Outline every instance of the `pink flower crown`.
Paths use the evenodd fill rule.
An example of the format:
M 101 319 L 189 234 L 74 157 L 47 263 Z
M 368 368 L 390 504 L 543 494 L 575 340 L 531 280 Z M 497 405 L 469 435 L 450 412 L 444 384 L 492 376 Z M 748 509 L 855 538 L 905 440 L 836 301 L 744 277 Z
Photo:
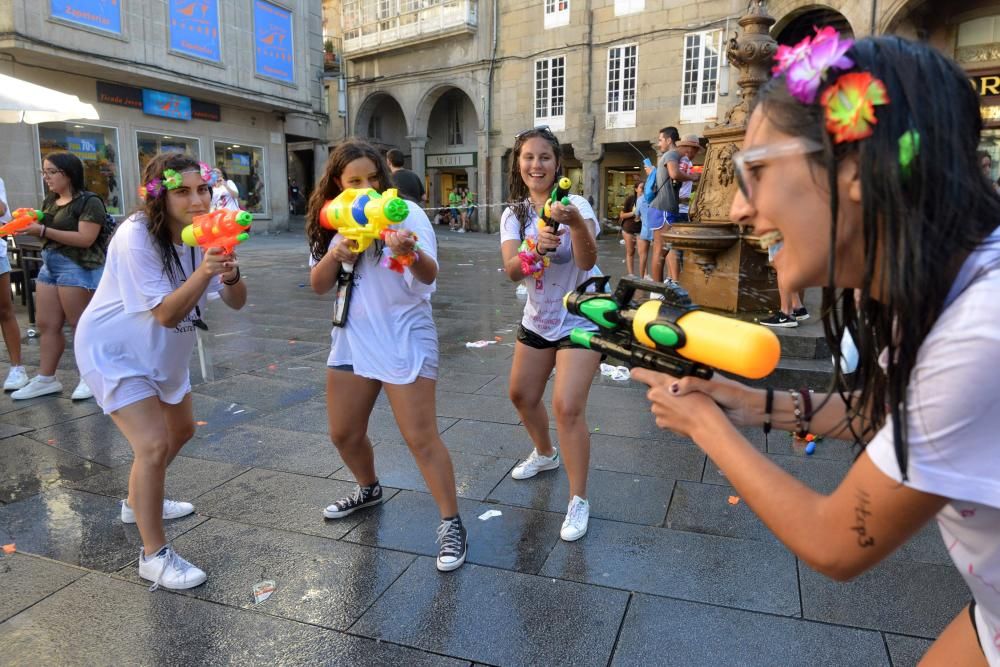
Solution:
M 161 176 L 153 179 L 141 186 L 138 193 L 140 198 L 144 200 L 148 198 L 158 198 L 167 191 L 175 189 L 181 186 L 183 181 L 183 173 L 189 173 L 193 170 L 182 173 L 172 169 L 165 169 Z M 210 186 L 214 186 L 218 180 L 212 166 L 200 161 L 198 172 L 203 181 Z

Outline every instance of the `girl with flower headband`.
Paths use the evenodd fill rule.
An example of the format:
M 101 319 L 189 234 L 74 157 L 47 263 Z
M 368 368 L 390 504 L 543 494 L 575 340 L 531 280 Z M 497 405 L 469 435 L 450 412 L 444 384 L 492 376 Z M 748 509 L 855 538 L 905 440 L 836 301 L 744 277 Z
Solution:
M 121 501 L 121 521 L 137 524 L 142 541 L 138 568 L 140 577 L 153 582 L 152 588 L 186 589 L 202 584 L 207 575 L 178 555 L 167 543 L 162 522 L 193 513 L 192 504 L 163 499 L 166 469 L 194 433 L 189 364 L 198 328 L 207 329 L 201 317 L 209 296 L 219 296 L 227 306 L 239 310 L 246 302 L 246 291 L 235 254 L 223 254 L 221 247 L 203 251 L 182 245 L 181 233 L 194 216 L 210 212 L 212 175 L 209 167 L 179 152 L 156 155 L 146 166 L 143 177 L 144 206 L 119 225 L 109 247 L 104 276 L 93 299 L 80 320 L 75 347 L 77 363 L 101 407 L 128 440 L 134 453 L 127 498 Z
M 837 580 L 852 579 L 895 551 L 925 524 L 936 519 L 951 558 L 973 593 L 973 603 L 957 614 L 928 651 L 924 664 L 1000 664 L 1000 419 L 994 403 L 1000 394 L 1000 199 L 980 170 L 975 156 L 982 123 L 977 97 L 962 69 L 927 45 L 892 37 L 867 38 L 852 44 L 828 28 L 798 46 L 779 50 L 776 78 L 762 88 L 749 121 L 742 153 L 735 158 L 739 190 L 730 209 L 732 221 L 753 227 L 767 246 L 784 241 L 773 262 L 792 288 L 824 287 L 823 321 L 828 342 L 835 355 L 833 384 L 828 393 L 753 389 L 728 379 L 677 379 L 641 369 L 632 375 L 652 387 L 648 394 L 658 425 L 690 437 L 715 461 L 737 492 L 789 549 L 811 567 Z M 736 425 L 772 427 L 852 441 L 862 450 L 840 485 L 830 496 L 811 491 L 754 448 L 736 429 Z M 847 331 L 858 345 L 858 369 L 848 377 L 841 368 L 840 340 Z
M 512 478 L 521 480 L 560 466 L 560 454 L 552 445 L 543 394 L 552 370 L 556 369 L 553 403 L 558 437 L 566 461 L 570 500 L 560 535 L 565 541 L 576 541 L 587 532 L 590 507 L 587 497 L 590 439 L 585 413 L 590 387 L 601 356 L 570 342 L 569 335 L 574 327 L 595 331 L 596 325 L 567 311 L 562 298 L 596 272 L 598 221 L 593 210 L 585 198 L 570 194 L 570 204 L 553 203 L 550 216 L 558 225 L 558 232 L 540 222 L 540 213 L 561 175 L 561 152 L 559 142 L 546 126 L 519 133 L 515 139 L 509 176 L 509 200 L 516 203 L 504 211 L 501 220 L 501 245 L 504 268 L 510 280 L 525 285 L 527 298 L 517 334 L 510 377 L 509 394 L 535 447 L 527 458 L 512 469 Z
M 357 483 L 353 493 L 330 504 L 323 512 L 325 519 L 339 519 L 383 503 L 383 491 L 376 473 L 372 444 L 367 434 L 368 422 L 378 396 L 384 388 L 399 429 L 436 504 L 441 521 L 437 528 L 438 556 L 435 564 L 439 571 L 453 571 L 464 564 L 467 553 L 467 532 L 459 514 L 452 461 L 438 430 L 435 401 L 438 372 L 438 340 L 430 302 L 438 272 L 436 239 L 430 221 L 418 204 L 408 201 L 408 215 L 382 242 L 376 241 L 359 255 L 355 242 L 319 224 L 323 206 L 349 188 L 385 191 L 391 184 L 388 168 L 382 155 L 369 143 L 354 139 L 342 142 L 330 153 L 325 171 L 310 198 L 307 213 L 306 232 L 310 247 L 311 285 L 316 294 L 338 293 L 343 279 L 354 281 L 349 313 L 342 325 L 332 327 L 327 377 L 327 410 L 331 439 Z M 354 264 L 354 272 L 341 272 L 344 264 Z

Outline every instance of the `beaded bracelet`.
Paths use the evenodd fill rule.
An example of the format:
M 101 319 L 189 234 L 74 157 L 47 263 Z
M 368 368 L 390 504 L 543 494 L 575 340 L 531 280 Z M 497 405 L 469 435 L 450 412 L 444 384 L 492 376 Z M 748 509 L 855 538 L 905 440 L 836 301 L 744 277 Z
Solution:
M 799 436 L 804 438 L 809 432 L 813 415 L 811 396 L 811 392 L 808 388 L 803 388 L 798 391 L 801 395 L 803 407 L 803 424 L 800 431 Z
M 774 394 L 774 389 L 768 385 L 766 389 L 765 412 L 763 424 L 763 430 L 765 437 L 765 446 L 767 446 L 767 438 L 772 428 L 772 414 Z
M 795 417 L 796 427 L 796 433 L 799 437 L 803 437 L 807 434 L 803 427 L 802 412 L 799 392 L 790 388 L 788 391 L 793 403 L 793 413 Z

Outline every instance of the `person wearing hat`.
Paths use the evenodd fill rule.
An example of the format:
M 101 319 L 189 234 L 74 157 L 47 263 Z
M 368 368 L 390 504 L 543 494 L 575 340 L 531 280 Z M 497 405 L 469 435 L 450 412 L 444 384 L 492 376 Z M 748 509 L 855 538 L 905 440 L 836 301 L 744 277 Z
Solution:
M 681 157 L 679 164 L 680 169 L 684 174 L 697 177 L 697 172 L 692 172 L 693 160 L 702 149 L 699 136 L 697 134 L 684 135 L 676 145 L 677 150 Z M 684 222 L 688 221 L 689 205 L 695 180 L 686 180 L 681 184 L 678 194 L 679 209 L 678 214 L 678 221 Z

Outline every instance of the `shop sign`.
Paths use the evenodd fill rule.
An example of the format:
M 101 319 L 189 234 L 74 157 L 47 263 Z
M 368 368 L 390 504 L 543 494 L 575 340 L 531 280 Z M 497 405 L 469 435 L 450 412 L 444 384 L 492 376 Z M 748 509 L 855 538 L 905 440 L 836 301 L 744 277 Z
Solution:
M 261 76 L 289 83 L 294 83 L 294 49 L 292 27 L 292 15 L 290 11 L 264 0 L 254 0 L 253 5 L 255 60 L 256 73 Z
M 973 87 L 981 97 L 1000 96 L 1000 74 L 982 74 L 970 76 L 970 81 Z
M 70 22 L 117 35 L 121 35 L 121 2 L 102 0 L 50 0 L 50 14 L 52 18 Z
M 217 0 L 169 0 L 169 21 L 170 49 L 176 52 L 214 62 L 220 62 L 219 17 Z
M 191 102 L 191 115 L 193 119 L 221 122 L 221 110 L 219 105 L 192 99 Z
M 476 166 L 477 153 L 455 153 L 453 154 L 439 154 L 426 156 L 426 168 L 472 167 Z
M 191 120 L 191 99 L 185 96 L 148 89 L 143 89 L 142 93 L 143 99 L 143 112 L 149 115 L 159 116 L 172 119 Z
M 251 155 L 242 153 L 232 153 L 226 163 L 226 171 L 231 175 L 250 175 Z
M 99 81 L 97 83 L 97 102 L 102 103 L 128 107 L 143 110 L 143 104 L 142 89 L 116 84 Z
M 67 150 L 75 155 L 82 160 L 96 160 L 98 156 L 98 144 L 95 140 L 82 137 L 66 136 Z

